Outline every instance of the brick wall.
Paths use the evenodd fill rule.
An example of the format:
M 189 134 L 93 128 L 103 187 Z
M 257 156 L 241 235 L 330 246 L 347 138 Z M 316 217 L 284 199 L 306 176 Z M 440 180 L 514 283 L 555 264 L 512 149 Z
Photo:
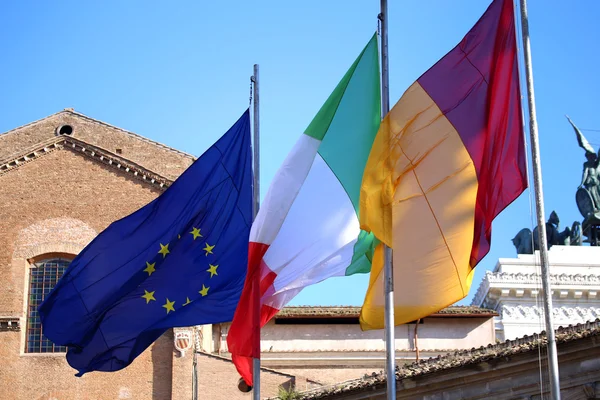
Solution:
M 59 150 L 28 163 L 19 168 L 4 174 L 0 175 L 0 185 L 2 192 L 0 203 L 0 269 L 5 282 L 12 282 L 6 290 L 0 292 L 0 315 L 14 316 L 23 312 L 24 288 L 26 273 L 22 263 L 28 253 L 25 248 L 31 249 L 46 242 L 75 242 L 82 247 L 90 240 L 92 231 L 99 232 L 115 220 L 129 214 L 152 200 L 159 194 L 158 190 L 149 187 L 140 182 L 135 182 L 119 173 L 74 154 L 69 150 Z M 43 231 L 36 235 L 33 232 L 35 226 L 43 227 Z M 33 238 L 38 242 L 26 242 Z M 78 235 L 73 235 L 75 229 Z M 63 224 L 58 223 L 61 218 Z
M 111 373 L 92 372 L 80 378 L 74 376 L 75 370 L 68 365 L 63 354 L 38 355 L 28 354 L 20 354 L 21 346 L 21 332 L 0 332 L 0 360 L 0 380 L 1 384 L 0 400 L 51 400 L 143 399 L 154 400 L 171 400 L 171 385 L 172 335 L 166 333 L 124 370 Z
M 27 321 L 26 316 L 30 261 L 45 254 L 56 253 L 76 255 L 100 232 L 112 222 L 125 216 L 151 201 L 161 193 L 158 189 L 110 167 L 85 157 L 70 148 L 63 148 L 48 153 L 0 175 L 0 277 L 5 284 L 0 292 L 0 317 L 19 318 L 21 330 L 0 330 L 0 400 L 53 400 L 108 399 L 189 400 L 192 392 L 192 352 L 187 352 L 183 357 L 173 348 L 173 330 L 168 331 L 124 370 L 112 373 L 93 372 L 76 379 L 75 372 L 67 363 L 64 354 L 24 354 Z M 0 161 L 55 136 L 56 127 L 66 124 L 74 127 L 72 136 L 119 155 L 170 179 L 175 179 L 193 160 L 187 155 L 70 111 L 65 111 L 0 135 Z M 252 395 L 241 393 L 237 387 L 239 376 L 230 360 L 210 355 L 199 355 L 198 360 L 198 399 L 224 400 L 249 399 Z M 262 382 L 261 395 L 265 398 L 277 395 L 279 385 L 290 386 L 295 379 L 289 375 L 266 371 L 261 376 Z
M 250 393 L 243 393 L 238 390 L 237 385 L 239 379 L 239 375 L 232 362 L 226 358 L 204 354 L 199 354 L 197 367 L 198 385 L 198 400 L 230 400 L 243 399 L 248 400 L 252 398 Z M 261 398 L 269 398 L 277 395 L 279 386 L 289 387 L 294 379 L 292 376 L 266 371 L 261 371 Z
M 136 135 L 70 111 L 63 111 L 51 116 L 0 135 L 0 161 L 10 156 L 43 141 L 55 136 L 56 129 L 63 125 L 70 125 L 74 128 L 72 136 L 109 151 L 117 154 L 117 148 L 121 150 L 120 156 L 130 160 L 169 179 L 174 179 L 194 161 L 190 156 Z
M 0 200 L 0 276 L 4 283 L 0 295 L 0 316 L 20 318 L 21 331 L 0 331 L 0 383 L 0 400 L 70 399 L 137 399 L 167 400 L 172 398 L 173 375 L 173 340 L 171 332 L 167 333 L 141 355 L 126 369 L 113 373 L 94 372 L 79 378 L 74 377 L 75 371 L 66 362 L 64 354 L 24 354 L 27 285 L 29 264 L 27 259 L 47 252 L 77 253 L 98 233 L 112 222 L 132 212 L 152 200 L 159 194 L 157 190 L 73 153 L 69 150 L 57 150 L 0 176 L 0 186 L 2 193 Z

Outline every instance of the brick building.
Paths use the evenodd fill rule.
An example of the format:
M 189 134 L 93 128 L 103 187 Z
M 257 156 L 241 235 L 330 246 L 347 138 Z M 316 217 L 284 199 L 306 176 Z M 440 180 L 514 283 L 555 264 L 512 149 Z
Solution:
M 225 339 L 228 324 L 169 330 L 124 370 L 111 373 L 89 373 L 78 379 L 64 358 L 64 348 L 55 346 L 42 336 L 37 307 L 58 280 L 70 261 L 100 232 L 112 222 L 125 216 L 154 199 L 195 160 L 193 156 L 127 131 L 93 119 L 69 109 L 0 134 L 0 275 L 4 284 L 0 294 L 0 400 L 151 399 L 151 400 L 192 399 L 193 354 L 191 348 L 197 348 L 198 399 L 248 399 L 249 395 L 237 390 L 238 375 L 228 356 Z M 265 397 L 276 395 L 280 385 L 307 388 L 361 376 L 364 371 L 383 368 L 383 336 L 381 330 L 362 333 L 358 327 L 357 308 L 293 308 L 284 312 L 263 330 L 263 369 L 261 394 Z M 442 350 L 474 347 L 494 341 L 493 317 L 498 314 L 476 308 L 453 308 L 424 320 L 419 327 L 422 357 L 436 356 Z M 414 359 L 416 349 L 415 328 L 415 324 L 397 327 L 397 346 L 402 359 Z
M 189 399 L 191 394 L 192 358 L 180 354 L 174 347 L 173 331 L 165 334 L 126 369 L 115 373 L 90 373 L 81 378 L 74 377 L 74 370 L 65 362 L 64 349 L 56 347 L 41 336 L 39 319 L 35 309 L 71 260 L 85 245 L 112 222 L 132 212 L 155 198 L 182 172 L 193 162 L 195 157 L 68 109 L 0 135 L 0 271 L 5 288 L 0 293 L 0 378 L 3 388 L 0 392 L 0 399 L 22 400 L 51 399 Z M 231 390 L 222 390 L 230 398 L 246 398 L 236 389 L 237 375 L 231 363 L 200 356 L 198 367 L 219 375 Z M 291 379 L 285 374 L 265 373 L 265 390 L 274 395 L 279 385 Z

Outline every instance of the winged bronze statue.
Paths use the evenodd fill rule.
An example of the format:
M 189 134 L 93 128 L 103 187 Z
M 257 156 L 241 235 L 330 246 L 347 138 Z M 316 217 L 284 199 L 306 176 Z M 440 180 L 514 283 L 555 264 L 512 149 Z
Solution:
M 586 218 L 596 215 L 600 209 L 600 174 L 599 167 L 600 154 L 597 154 L 594 149 L 570 118 L 566 116 L 569 122 L 572 126 L 576 134 L 577 140 L 580 147 L 585 150 L 585 156 L 587 160 L 583 165 L 583 171 L 582 180 L 576 194 L 576 199 L 578 207 L 582 215 Z

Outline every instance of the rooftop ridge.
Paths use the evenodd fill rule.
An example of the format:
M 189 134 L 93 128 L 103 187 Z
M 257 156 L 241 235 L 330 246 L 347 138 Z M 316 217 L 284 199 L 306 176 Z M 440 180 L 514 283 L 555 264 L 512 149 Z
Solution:
M 14 128 L 0 134 L 1 136 L 13 133 L 21 129 L 32 126 L 55 116 L 62 114 L 70 114 L 87 120 L 122 132 L 141 140 L 152 144 L 190 159 L 194 160 L 197 158 L 190 154 L 174 148 L 157 141 L 145 137 L 135 133 L 100 120 L 98 120 L 76 111 L 71 108 L 65 108 L 65 109 L 42 118 Z
M 60 111 L 49 115 L 34 121 L 16 127 L 4 132 L 0 132 L 0 136 L 7 135 L 13 133 L 18 130 L 28 127 L 32 126 L 48 119 L 63 113 L 68 112 L 67 108 Z
M 127 130 L 108 123 L 88 116 L 72 109 L 66 109 L 61 112 L 68 112 L 72 114 L 88 120 L 95 123 L 115 129 L 157 146 L 173 152 L 196 161 L 196 157 L 188 153 L 174 148 L 157 141 L 148 138 Z
M 385 354 L 385 349 L 380 350 L 376 349 L 362 350 L 364 349 L 346 349 L 314 348 L 315 349 L 283 350 L 261 350 L 261 354 L 265 355 L 270 354 L 280 355 L 301 353 L 306 354 L 321 353 L 370 353 Z M 426 348 L 419 348 L 419 353 L 444 353 L 449 354 L 457 351 L 457 349 L 447 348 L 448 349 Z M 396 348 L 394 351 L 404 353 L 415 353 L 415 348 Z M 223 351 L 224 354 L 232 354 L 227 351 Z
M 285 306 L 280 312 L 275 315 L 275 319 L 282 318 L 320 316 L 337 316 L 358 317 L 360 314 L 361 306 L 303 306 Z M 437 312 L 431 314 L 430 316 L 453 315 L 487 315 L 496 316 L 497 312 L 492 310 L 476 306 L 468 306 L 453 306 L 447 307 Z

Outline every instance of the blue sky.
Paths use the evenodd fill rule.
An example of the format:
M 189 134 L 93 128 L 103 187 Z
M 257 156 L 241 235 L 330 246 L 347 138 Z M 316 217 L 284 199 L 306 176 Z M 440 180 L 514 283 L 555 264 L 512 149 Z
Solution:
M 168 2 L 130 0 L 93 2 L 65 1 L 48 2 L 0 1 L 0 93 L 0 133 L 32 121 L 67 107 L 198 156 L 230 126 L 248 106 L 250 76 L 255 62 L 261 66 L 261 185 L 263 195 L 279 164 L 376 29 L 379 0 L 239 1 L 184 1 Z M 537 109 L 540 136 L 546 215 L 555 209 L 561 219 L 561 229 L 581 218 L 574 201 L 575 188 L 579 185 L 584 154 L 563 114 L 568 114 L 581 128 L 597 149 L 600 145 L 599 78 L 600 1 L 529 0 L 529 10 Z M 485 10 L 488 0 L 392 0 L 389 7 L 390 79 L 390 98 L 393 105 L 413 81 L 460 41 Z M 532 193 L 527 191 L 495 220 L 491 251 L 478 267 L 470 295 L 459 304 L 469 303 L 485 271 L 494 268 L 498 258 L 516 255 L 510 240 L 522 227 L 533 227 Z M 291 304 L 324 305 L 362 305 L 368 275 L 332 279 L 304 290 Z

